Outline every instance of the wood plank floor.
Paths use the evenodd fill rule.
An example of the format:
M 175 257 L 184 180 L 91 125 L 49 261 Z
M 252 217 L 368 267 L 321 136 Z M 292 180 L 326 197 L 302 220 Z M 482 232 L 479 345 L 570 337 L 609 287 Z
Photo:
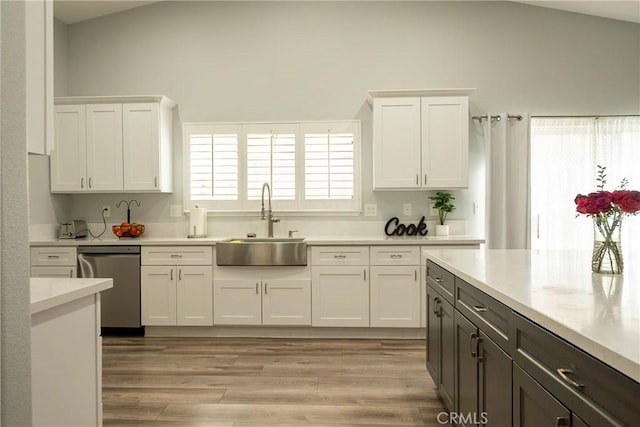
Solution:
M 423 340 L 277 339 L 243 338 L 126 338 L 104 337 L 103 342 L 103 408 L 105 426 L 137 426 L 282 427 L 407 426 L 438 426 L 436 415 L 445 409 L 425 368 L 425 344 Z

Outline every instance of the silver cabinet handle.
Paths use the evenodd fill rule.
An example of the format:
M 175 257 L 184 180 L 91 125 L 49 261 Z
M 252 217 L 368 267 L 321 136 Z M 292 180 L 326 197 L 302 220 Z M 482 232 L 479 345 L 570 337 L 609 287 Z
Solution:
M 172 267 L 170 274 L 170 280 L 173 280 L 173 271 L 174 271 Z
M 414 281 L 417 281 L 417 270 L 418 269 L 414 270 Z
M 474 305 L 473 308 L 476 312 L 481 313 L 488 311 L 488 309 L 486 307 L 477 305 Z
M 416 185 L 420 184 L 419 183 L 419 174 L 416 174 Z
M 443 281 L 443 279 L 439 277 L 436 277 L 432 279 L 434 280 L 438 283 L 442 283 Z
M 182 255 L 180 254 L 172 254 L 171 253 L 170 258 L 182 258 Z
M 441 301 L 439 297 L 435 297 L 433 301 L 434 301 L 433 308 L 433 314 L 437 316 L 438 317 L 440 317 L 438 306 L 440 302 Z
M 365 281 L 367 280 L 366 268 L 365 270 L 364 268 L 363 272 L 363 276 Z
M 69 276 L 71 279 L 73 276 L 73 269 L 70 269 Z
M 154 188 L 157 188 L 158 186 L 158 178 L 156 177 L 154 177 Z
M 178 279 L 181 280 L 182 280 L 182 273 L 181 275 L 182 270 L 180 268 L 178 271 Z
M 576 381 L 572 379 L 567 375 L 576 373 L 572 370 L 563 368 L 559 368 L 558 367 L 557 372 L 562 379 L 566 382 L 574 387 L 579 388 L 583 388 L 584 384 Z
M 426 186 L 427 182 L 427 174 L 425 174 L 424 177 L 424 183 Z
M 268 292 L 268 285 L 265 281 L 264 286 L 265 284 L 264 289 L 264 293 L 267 294 Z
M 258 290 L 259 283 L 257 282 L 256 281 L 255 288 L 255 293 L 257 294 L 259 293 Z
M 91 188 L 92 188 L 92 179 L 93 178 L 89 177 L 88 182 L 88 187 Z
M 47 258 L 50 259 L 59 259 L 59 255 L 48 255 Z
M 334 259 L 345 259 L 346 257 L 346 255 L 334 255 Z
M 470 336 L 470 345 L 471 355 L 473 358 L 477 358 L 477 342 L 478 336 L 476 333 L 472 333 Z M 475 342 L 475 346 L 474 344 Z
M 483 338 L 479 336 L 477 337 L 476 346 L 476 357 L 479 363 L 483 361 L 482 351 L 481 353 Z
M 395 259 L 399 259 L 403 257 L 403 255 L 401 254 L 391 254 L 390 257 L 391 258 Z
M 81 178 L 81 189 L 84 189 L 84 178 Z

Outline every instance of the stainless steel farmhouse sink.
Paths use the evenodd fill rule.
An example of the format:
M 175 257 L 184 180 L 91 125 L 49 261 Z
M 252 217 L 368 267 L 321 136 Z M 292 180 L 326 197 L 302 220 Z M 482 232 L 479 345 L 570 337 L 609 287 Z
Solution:
M 307 245 L 303 238 L 270 238 L 232 238 L 221 241 L 216 244 L 216 263 L 220 266 L 302 266 L 307 265 Z

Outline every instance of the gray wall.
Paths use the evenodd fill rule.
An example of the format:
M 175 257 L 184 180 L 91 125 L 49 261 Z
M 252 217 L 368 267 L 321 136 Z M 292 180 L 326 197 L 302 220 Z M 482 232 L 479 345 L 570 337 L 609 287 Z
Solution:
M 28 226 L 24 220 L 29 208 L 27 197 L 27 157 L 25 104 L 26 94 L 25 67 L 25 2 L 3 2 L 0 6 L 0 50 L 2 60 L 0 64 L 0 208 L 0 281 L 0 426 L 31 426 L 31 376 L 30 339 L 31 333 L 29 274 Z
M 427 192 L 372 193 L 371 109 L 365 102 L 367 90 L 379 89 L 476 87 L 471 97 L 471 112 L 528 112 L 541 115 L 572 114 L 638 114 L 640 110 L 640 25 L 636 24 L 507 2 L 163 2 L 68 26 L 65 47 L 56 39 L 56 49 L 67 49 L 67 91 L 56 95 L 165 94 L 179 103 L 175 118 L 182 122 L 215 121 L 361 119 L 363 128 L 363 201 L 379 203 L 379 219 L 399 214 L 403 202 L 413 202 L 414 214 L 427 213 Z M 482 215 L 472 216 L 472 202 L 483 204 L 483 148 L 478 126 L 472 127 L 470 189 L 456 192 L 458 209 L 451 218 L 468 218 L 472 231 L 482 231 Z M 142 195 L 139 216 L 146 221 L 169 221 L 169 205 L 182 203 L 181 126 L 176 122 L 175 192 L 171 195 Z M 98 221 L 102 205 L 115 203 L 122 198 L 118 195 L 72 196 L 66 214 Z

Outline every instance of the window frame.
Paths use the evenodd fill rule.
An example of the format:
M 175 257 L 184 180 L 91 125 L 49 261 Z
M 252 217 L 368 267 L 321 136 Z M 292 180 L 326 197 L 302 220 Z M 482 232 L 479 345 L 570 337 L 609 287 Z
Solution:
M 295 216 L 322 216 L 326 215 L 337 216 L 354 216 L 362 213 L 361 189 L 362 185 L 361 165 L 362 161 L 361 120 L 333 120 L 329 121 L 265 122 L 230 122 L 216 123 L 210 122 L 184 123 L 182 127 L 183 137 L 182 165 L 183 171 L 183 211 L 188 212 L 196 205 L 208 209 L 209 213 L 216 216 L 251 216 L 260 210 L 260 200 L 247 200 L 247 137 L 248 133 L 264 132 L 270 128 L 279 132 L 295 129 L 295 201 L 272 200 L 273 210 L 280 214 Z M 329 130 L 337 133 L 353 132 L 353 199 L 315 199 L 305 200 L 305 133 L 317 133 Z M 238 201 L 210 200 L 191 200 L 191 164 L 190 135 L 201 133 L 230 133 L 230 130 L 236 130 L 238 135 Z

